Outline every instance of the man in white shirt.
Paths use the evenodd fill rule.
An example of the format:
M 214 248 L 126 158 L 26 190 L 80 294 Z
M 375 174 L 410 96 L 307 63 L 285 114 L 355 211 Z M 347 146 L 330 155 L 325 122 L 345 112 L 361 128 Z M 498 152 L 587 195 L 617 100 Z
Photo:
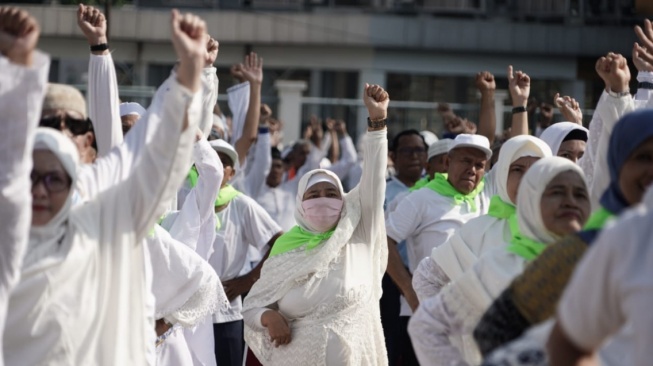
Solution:
M 235 149 L 224 140 L 214 140 L 209 143 L 218 154 L 224 167 L 224 176 L 221 189 L 215 209 L 218 221 L 213 250 L 209 262 L 223 282 L 224 289 L 231 303 L 228 311 L 218 312 L 213 315 L 216 360 L 218 366 L 241 366 L 243 361 L 243 343 L 242 301 L 241 296 L 249 290 L 260 274 L 260 269 L 273 243 L 282 233 L 281 229 L 259 204 L 249 197 L 236 191 L 228 184 L 238 168 L 238 155 Z M 238 277 L 247 260 L 248 246 L 253 246 L 266 255 L 259 265 L 246 275 Z
M 488 210 L 490 193 L 493 189 L 490 179 L 487 185 L 484 179 L 486 165 L 492 154 L 488 139 L 484 136 L 463 134 L 456 137 L 449 149 L 447 175 L 436 174 L 435 178 L 423 188 L 408 195 L 386 219 L 386 227 L 389 249 L 389 260 L 387 272 L 400 289 L 412 311 L 420 305 L 411 283 L 411 273 L 422 259 L 430 254 L 433 248 L 446 242 L 462 224 L 475 217 L 485 214 Z M 405 239 L 407 243 L 410 273 L 403 265 L 396 244 Z

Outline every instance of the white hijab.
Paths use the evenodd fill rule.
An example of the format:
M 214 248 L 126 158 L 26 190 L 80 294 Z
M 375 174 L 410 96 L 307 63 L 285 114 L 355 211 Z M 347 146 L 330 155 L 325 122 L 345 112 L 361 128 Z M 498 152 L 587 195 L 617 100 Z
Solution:
M 296 195 L 296 199 L 294 216 L 298 226 L 309 233 L 318 234 L 320 233 L 312 229 L 310 224 L 304 217 L 304 211 L 302 205 L 304 193 L 313 185 L 322 182 L 327 182 L 333 184 L 338 189 L 343 200 L 344 200 L 345 194 L 341 181 L 335 173 L 325 169 L 315 169 L 303 175 L 298 184 L 298 190 Z M 346 213 L 346 205 L 343 204 L 343 208 L 341 212 L 341 219 Z
M 66 231 L 66 226 L 70 211 L 73 204 L 73 197 L 76 184 L 79 159 L 79 154 L 77 148 L 69 138 L 54 129 L 38 127 L 36 131 L 34 146 L 33 150 L 49 150 L 58 158 L 71 180 L 70 190 L 64 206 L 60 210 L 46 225 L 35 227 L 31 225 L 29 242 L 24 264 L 24 267 L 28 267 L 39 260 L 52 254 L 57 251 Z
M 547 186 L 555 177 L 564 172 L 569 171 L 575 172 L 585 181 L 585 177 L 583 172 L 579 166 L 568 160 L 560 157 L 556 156 L 542 159 L 535 163 L 528 171 L 522 180 L 518 191 L 517 214 L 519 227 L 522 234 L 527 237 L 543 243 L 552 243 L 561 238 L 560 236 L 552 233 L 545 227 L 541 212 L 541 198 Z
M 571 132 L 575 130 L 580 130 L 585 132 L 589 137 L 589 131 L 584 127 L 576 123 L 568 122 L 559 122 L 552 125 L 545 129 L 540 136 L 540 138 L 549 145 L 554 156 L 557 154 L 563 141 L 567 135 Z
M 483 253 L 496 247 L 505 245 L 512 238 L 507 220 L 486 215 L 470 220 L 464 225 L 444 244 L 433 249 L 431 258 L 445 273 L 450 280 L 454 280 L 474 264 Z M 507 182 L 511 164 L 520 158 L 530 156 L 544 158 L 551 156 L 551 150 L 541 139 L 532 136 L 523 135 L 512 138 L 505 142 L 501 149 L 498 162 L 493 169 L 494 180 L 498 194 L 506 204 L 515 204 L 510 200 L 507 190 Z
M 494 174 L 495 183 L 497 188 L 497 193 L 504 202 L 514 204 L 509 197 L 507 189 L 507 183 L 511 164 L 523 157 L 536 157 L 543 158 L 552 156 L 552 150 L 544 141 L 536 137 L 527 135 L 521 135 L 512 138 L 506 141 L 501 148 L 499 155 L 499 159 L 493 169 L 496 170 Z

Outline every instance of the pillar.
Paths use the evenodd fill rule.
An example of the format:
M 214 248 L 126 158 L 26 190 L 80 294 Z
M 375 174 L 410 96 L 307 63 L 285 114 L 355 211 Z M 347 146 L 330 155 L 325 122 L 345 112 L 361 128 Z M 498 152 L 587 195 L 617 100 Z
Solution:
M 277 90 L 278 98 L 278 117 L 284 124 L 284 142 L 289 143 L 297 140 L 301 137 L 302 103 L 302 94 L 307 88 L 307 83 L 303 81 L 277 80 L 274 85 Z

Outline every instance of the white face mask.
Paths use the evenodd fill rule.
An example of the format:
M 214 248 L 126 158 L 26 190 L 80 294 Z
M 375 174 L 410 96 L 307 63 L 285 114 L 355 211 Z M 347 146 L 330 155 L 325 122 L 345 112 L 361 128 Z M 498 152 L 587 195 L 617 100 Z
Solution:
M 304 218 L 310 226 L 311 230 L 322 233 L 334 228 L 338 223 L 342 209 L 343 201 L 340 199 L 322 197 L 303 201 L 302 204 L 303 213 Z

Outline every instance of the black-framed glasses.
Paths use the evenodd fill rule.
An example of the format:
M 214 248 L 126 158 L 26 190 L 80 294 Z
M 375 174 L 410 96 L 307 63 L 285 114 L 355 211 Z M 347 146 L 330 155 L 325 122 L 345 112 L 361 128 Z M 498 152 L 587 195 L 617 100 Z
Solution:
M 75 136 L 84 134 L 88 132 L 93 132 L 93 125 L 90 119 L 78 119 L 67 116 L 57 115 L 43 118 L 39 121 L 39 126 L 44 127 L 48 127 L 62 131 L 62 125 L 71 132 L 71 134 Z
M 65 190 L 70 187 L 71 182 L 70 178 L 63 174 L 59 172 L 50 172 L 42 174 L 32 171 L 30 177 L 32 184 L 32 188 L 36 186 L 39 182 L 43 182 L 44 186 L 48 192 L 53 193 L 61 192 Z
M 423 147 L 414 147 L 412 148 L 408 147 L 405 147 L 397 149 L 397 154 L 404 156 L 411 156 L 415 154 L 419 155 L 426 154 L 427 150 Z

